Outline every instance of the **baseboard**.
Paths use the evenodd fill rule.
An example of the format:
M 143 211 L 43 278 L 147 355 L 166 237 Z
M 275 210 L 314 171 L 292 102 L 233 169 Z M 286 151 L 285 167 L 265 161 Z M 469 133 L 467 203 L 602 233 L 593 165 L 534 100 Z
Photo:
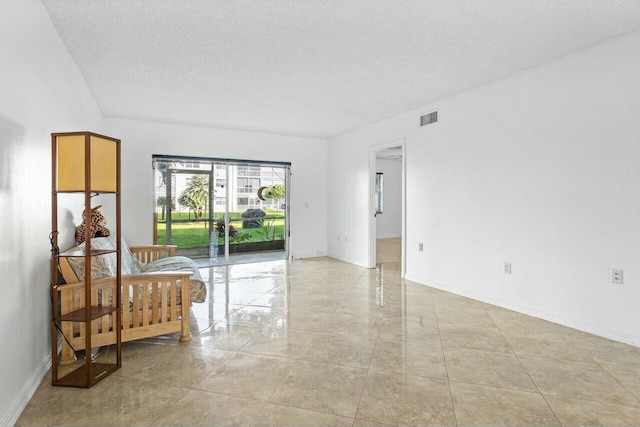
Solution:
M 640 347 L 640 337 L 626 332 L 613 329 L 606 326 L 589 322 L 582 319 L 575 318 L 567 315 L 546 310 L 543 308 L 531 306 L 517 302 L 501 299 L 491 295 L 482 294 L 471 290 L 453 287 L 440 283 L 427 280 L 423 278 L 412 276 L 407 274 L 405 279 L 413 282 L 484 302 L 490 304 L 555 323 L 612 340 L 632 345 L 636 347 Z
M 51 366 L 52 357 L 50 350 L 37 368 L 29 378 L 16 398 L 10 407 L 8 412 L 4 415 L 0 421 L 0 427 L 13 427 L 24 410 L 46 374 Z

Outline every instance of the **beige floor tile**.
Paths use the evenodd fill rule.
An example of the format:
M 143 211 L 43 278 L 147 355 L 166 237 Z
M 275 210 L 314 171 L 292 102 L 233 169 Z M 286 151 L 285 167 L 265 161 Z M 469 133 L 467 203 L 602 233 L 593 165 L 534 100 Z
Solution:
M 516 356 L 512 354 L 498 353 L 471 350 L 455 349 L 445 349 L 444 354 L 450 381 L 509 389 L 528 391 L 538 391 L 529 376 Z
M 433 312 L 434 308 L 434 301 L 433 297 L 430 293 L 413 291 L 415 292 L 404 292 L 390 293 L 390 302 L 393 303 L 400 304 L 406 308 L 408 307 Z
M 353 422 L 353 427 L 393 427 L 392 425 L 374 422 L 360 419 L 356 419 L 354 423 Z
M 507 336 L 507 340 L 516 355 L 525 357 L 530 356 L 536 356 L 550 358 L 557 358 L 589 362 L 593 360 L 580 348 L 564 337 L 553 334 L 537 335 L 523 334 L 525 335 Z
M 244 353 L 236 353 L 216 368 L 203 380 L 194 387 L 199 390 L 219 393 L 257 400 L 266 401 L 270 398 L 277 388 L 285 379 L 296 362 L 290 359 Z
M 611 375 L 631 393 L 638 399 L 640 399 L 640 369 L 630 367 L 604 364 L 600 364 L 603 369 Z
M 436 311 L 438 323 L 443 324 L 454 324 L 459 326 L 480 327 L 496 328 L 496 325 L 491 317 L 485 309 L 444 306 L 436 303 Z
M 207 322 L 214 323 L 223 320 L 231 314 L 244 307 L 245 305 L 229 304 L 205 301 L 206 302 L 198 304 L 193 304 L 190 315 L 192 319 L 197 319 L 199 325 L 206 324 L 205 321 Z
M 524 357 L 520 360 L 542 394 L 564 397 L 592 400 L 615 404 L 632 405 L 637 405 L 637 399 L 596 363 L 532 357 Z
M 196 390 L 192 390 L 172 407 L 150 424 L 151 427 L 166 426 L 204 427 L 213 426 L 250 426 L 257 416 L 264 404 L 263 402 Z
M 640 348 L 599 337 L 591 336 L 591 338 L 578 341 L 578 345 L 596 362 L 630 367 L 636 369 L 640 369 Z
M 285 309 L 262 306 L 244 306 L 228 316 L 227 321 L 229 323 L 239 325 L 244 325 L 259 328 L 272 327 L 277 323 L 287 318 L 287 313 Z
M 437 346 L 441 345 L 440 335 L 438 326 L 436 322 L 428 320 L 416 318 L 387 317 L 382 319 L 378 324 L 378 338 L 387 341 L 408 342 L 431 346 Z
M 317 334 L 310 347 L 300 358 L 309 361 L 327 363 L 346 366 L 365 368 L 369 367 L 375 344 L 375 340 L 371 338 L 361 338 L 337 335 L 323 334 Z
M 352 337 L 367 338 L 376 338 L 378 334 L 378 318 L 370 316 L 359 316 L 355 314 L 350 315 L 335 315 L 327 318 L 322 324 L 322 332 L 334 335 L 343 335 Z
M 238 324 L 233 324 L 226 322 L 217 322 L 211 328 L 192 340 L 192 345 L 197 345 L 205 347 L 229 350 L 237 350 L 247 343 L 254 337 L 260 333 L 261 329 L 257 327 Z
M 233 305 L 256 305 L 256 301 L 264 297 L 266 294 L 262 292 L 250 292 L 232 287 L 224 288 L 220 287 L 215 289 L 210 299 L 218 303 Z
M 477 309 L 484 310 L 491 306 L 483 302 L 457 295 L 444 291 L 433 288 L 432 293 L 435 306 L 437 307 Z M 420 286 L 417 283 L 416 286 Z
M 269 403 L 273 403 L 353 418 L 356 412 L 366 374 L 366 369 L 354 368 L 329 364 L 300 361 L 292 369 L 283 384 L 279 386 L 271 398 Z
M 448 382 L 443 380 L 377 371 L 369 371 L 366 380 L 356 418 L 364 420 L 393 425 L 408 426 L 456 425 Z
M 370 369 L 403 374 L 435 378 L 447 379 L 447 372 L 442 349 L 439 344 L 435 346 L 417 345 L 404 342 L 394 342 L 378 340 L 376 344 L 371 361 Z
M 575 345 L 579 335 L 574 334 L 576 331 L 561 325 L 552 322 L 504 309 L 487 309 L 490 315 L 499 329 L 507 339 L 527 337 L 539 339 L 548 339 L 552 340 L 560 338 L 565 342 Z
M 451 388 L 457 423 L 461 426 L 503 426 L 507 427 L 526 426 L 559 426 L 560 424 L 542 396 L 536 392 L 527 392 L 451 382 Z
M 239 350 L 250 353 L 284 357 L 297 359 L 308 350 L 317 334 L 311 332 L 291 330 L 279 328 L 265 328 Z
M 41 384 L 16 424 L 22 427 L 50 425 L 55 426 L 83 426 L 90 425 L 133 426 L 145 426 L 160 413 L 172 407 L 177 401 L 188 393 L 188 389 L 167 385 L 160 387 L 156 384 L 145 381 L 119 377 L 112 375 L 88 390 L 51 386 L 49 377 Z
M 123 355 L 122 368 L 116 371 L 113 375 L 158 383 L 192 388 L 211 372 L 218 365 L 234 353 L 230 351 L 193 346 L 183 342 L 183 345 L 175 347 L 169 346 L 156 346 L 154 353 L 148 352 L 136 357 L 129 357 L 125 363 Z
M 376 239 L 376 263 L 382 263 L 395 262 L 397 259 L 397 255 L 401 250 L 402 238 L 384 238 L 382 239 Z
M 442 323 L 439 328 L 443 347 L 446 349 L 460 348 L 465 349 L 479 350 L 504 353 L 513 353 L 512 348 L 502 335 L 497 328 L 478 328 L 453 324 Z
M 274 427 L 278 426 L 293 427 L 351 427 L 353 424 L 353 418 L 340 416 L 317 412 L 310 411 L 297 408 L 271 404 L 266 404 L 251 427 Z
M 640 425 L 640 411 L 638 405 L 634 406 L 624 406 L 592 401 L 563 398 L 552 396 L 544 396 L 556 415 L 565 426 L 603 426 L 612 427 L 617 426 L 624 427 Z

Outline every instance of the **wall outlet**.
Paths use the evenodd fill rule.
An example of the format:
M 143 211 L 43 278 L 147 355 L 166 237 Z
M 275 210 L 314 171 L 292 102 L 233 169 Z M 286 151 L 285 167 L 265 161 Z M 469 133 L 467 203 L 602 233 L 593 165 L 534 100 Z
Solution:
M 624 270 L 620 269 L 611 268 L 610 271 L 610 282 L 614 284 L 623 284 L 623 271 Z
M 422 252 L 423 250 L 423 243 L 421 242 L 419 243 L 418 244 L 418 251 Z
M 511 270 L 511 263 L 509 262 L 505 262 L 504 265 L 504 274 L 506 274 L 510 275 L 512 271 Z

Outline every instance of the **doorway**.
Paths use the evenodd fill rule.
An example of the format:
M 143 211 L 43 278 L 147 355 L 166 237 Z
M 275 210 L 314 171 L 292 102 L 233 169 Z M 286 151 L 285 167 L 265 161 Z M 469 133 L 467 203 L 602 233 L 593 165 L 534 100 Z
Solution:
M 372 268 L 382 262 L 399 262 L 401 275 L 403 278 L 405 273 L 405 235 L 405 211 L 406 201 L 405 192 L 406 160 L 404 140 L 398 140 L 375 147 L 371 149 L 370 210 L 373 214 L 370 218 L 370 231 L 369 235 L 370 243 L 369 266 Z
M 159 156 L 154 156 L 154 244 L 176 244 L 178 254 L 193 258 L 200 267 L 285 259 L 289 258 L 289 207 L 290 163 L 283 163 L 220 159 Z

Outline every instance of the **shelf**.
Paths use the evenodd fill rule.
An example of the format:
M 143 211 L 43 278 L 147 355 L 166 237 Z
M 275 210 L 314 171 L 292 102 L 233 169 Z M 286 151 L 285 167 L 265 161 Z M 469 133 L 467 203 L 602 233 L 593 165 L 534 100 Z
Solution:
M 62 194 L 85 194 L 84 190 L 55 190 L 55 193 Z M 109 194 L 118 194 L 118 192 L 117 191 L 109 190 L 100 190 L 92 189 L 87 191 L 91 192 L 90 193 Z
M 61 321 L 80 322 L 86 322 L 85 311 L 86 309 L 82 308 L 63 315 L 55 320 Z M 91 311 L 90 320 L 94 320 L 111 313 L 117 311 L 117 307 L 103 306 L 91 306 Z
M 86 364 L 60 378 L 53 381 L 53 385 L 60 386 L 88 388 L 119 368 L 119 366 L 115 364 L 92 363 L 91 375 L 87 382 L 86 374 L 87 370 Z
M 76 250 L 74 251 L 65 251 L 57 256 L 64 257 L 84 257 L 88 254 L 83 250 Z M 92 249 L 88 255 L 91 256 L 96 256 L 114 253 L 118 250 L 106 250 Z

